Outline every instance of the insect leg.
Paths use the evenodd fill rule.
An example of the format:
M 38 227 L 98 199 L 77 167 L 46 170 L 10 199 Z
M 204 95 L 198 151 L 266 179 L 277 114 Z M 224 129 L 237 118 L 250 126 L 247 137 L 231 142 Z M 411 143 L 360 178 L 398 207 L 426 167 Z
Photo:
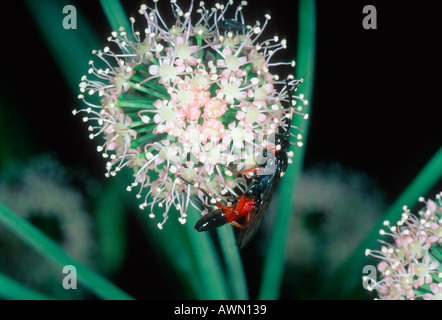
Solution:
M 234 214 L 239 215 L 240 211 L 241 213 L 243 209 L 246 201 L 246 199 L 243 195 L 238 201 L 235 207 Z
M 252 172 L 255 174 L 259 174 L 262 170 L 262 167 L 253 167 L 242 171 L 241 173 L 242 175 L 246 175 L 247 173 Z
M 234 226 L 239 228 L 243 229 L 246 227 L 242 225 L 235 221 L 231 221 L 230 223 Z
M 255 211 L 250 211 L 246 216 L 245 221 L 245 225 L 248 226 L 253 216 L 254 212 Z

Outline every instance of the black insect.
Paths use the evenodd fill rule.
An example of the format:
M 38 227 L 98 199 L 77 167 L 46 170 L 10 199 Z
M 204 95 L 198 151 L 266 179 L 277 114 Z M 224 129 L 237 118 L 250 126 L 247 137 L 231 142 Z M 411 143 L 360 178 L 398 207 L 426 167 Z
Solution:
M 292 110 L 293 106 L 291 101 L 293 93 L 302 80 L 298 81 L 295 86 L 291 90 L 286 79 L 286 86 L 287 86 L 290 110 L 290 116 L 285 119 L 285 124 L 279 128 L 278 132 L 275 136 L 275 142 L 274 146 L 269 147 L 263 150 L 263 156 L 267 158 L 269 152 L 273 152 L 275 157 L 271 157 L 262 165 L 245 171 L 254 171 L 256 174 L 252 177 L 252 181 L 248 189 L 245 194 L 257 199 L 255 205 L 255 210 L 246 228 L 240 230 L 237 239 L 237 243 L 242 249 L 255 236 L 259 229 L 266 211 L 269 205 L 274 192 L 279 181 L 286 171 L 288 164 L 288 159 L 287 150 L 291 147 L 289 142 L 292 117 Z
M 235 20 L 231 19 L 225 19 L 223 20 L 218 22 L 217 25 L 219 29 L 226 31 L 236 31 L 240 32 L 241 31 L 244 33 L 246 30 L 246 25 L 243 24 Z
M 289 99 L 290 112 L 290 116 L 285 118 L 285 123 L 279 128 L 278 132 L 275 136 L 275 143 L 263 150 L 263 157 L 269 159 L 263 164 L 258 166 L 244 171 L 243 174 L 250 172 L 254 172 L 251 183 L 245 193 L 238 198 L 235 204 L 231 206 L 225 206 L 218 202 L 215 204 L 220 208 L 210 212 L 198 220 L 195 226 L 196 231 L 205 231 L 219 227 L 227 223 L 229 223 L 241 229 L 238 235 L 237 242 L 241 249 L 252 240 L 258 231 L 277 185 L 287 168 L 288 162 L 287 150 L 291 147 L 289 142 L 292 114 L 292 105 L 291 101 L 293 93 L 302 80 L 300 80 L 290 91 L 288 81 L 286 81 Z M 269 157 L 269 152 L 275 155 Z M 242 225 L 240 223 L 243 218 Z
M 198 220 L 194 227 L 199 232 L 211 230 L 221 226 L 227 223 L 230 223 L 235 226 L 241 228 L 245 227 L 236 221 L 244 216 L 246 225 L 247 225 L 253 215 L 255 208 L 255 204 L 256 200 L 253 193 L 251 197 L 244 194 L 243 196 L 236 198 L 233 197 L 229 199 L 234 205 L 227 206 L 217 201 L 215 204 L 219 209 L 213 210 L 211 206 L 209 206 L 197 198 L 195 198 L 198 203 L 210 212 Z M 209 199 L 210 195 L 202 189 L 198 189 Z M 186 183 L 191 184 L 185 178 L 179 177 Z

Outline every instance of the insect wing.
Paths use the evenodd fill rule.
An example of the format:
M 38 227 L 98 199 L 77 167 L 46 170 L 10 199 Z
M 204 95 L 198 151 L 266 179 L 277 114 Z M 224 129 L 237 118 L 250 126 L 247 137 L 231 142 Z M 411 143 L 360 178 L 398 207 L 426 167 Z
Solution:
M 246 228 L 240 231 L 237 239 L 237 243 L 241 249 L 255 236 L 259 229 L 266 211 L 269 206 L 272 196 L 281 177 L 281 173 L 285 172 L 287 164 L 287 156 L 284 149 L 277 156 L 278 160 L 276 165 L 277 167 L 275 171 L 270 175 L 261 177 L 258 183 L 267 186 L 262 190 L 261 199 L 256 208 L 253 216 L 250 222 Z M 286 124 L 287 128 L 279 133 L 288 141 L 290 132 L 293 114 L 292 96 L 298 86 L 302 83 L 302 79 L 296 82 L 291 89 L 287 79 L 286 78 L 286 84 L 288 92 L 288 96 L 290 109 L 290 117 L 287 117 Z
M 227 31 L 227 30 L 244 31 L 246 27 L 246 26 L 235 20 L 230 19 L 226 19 L 218 23 L 218 27 Z
M 263 193 L 262 192 L 262 197 L 258 204 L 256 208 L 253 216 L 250 222 L 246 228 L 242 229 L 238 235 L 237 242 L 241 249 L 245 247 L 256 235 L 260 227 L 264 217 L 264 215 L 269 205 L 274 191 L 276 187 L 279 180 L 279 175 L 274 173 L 272 175 L 264 176 L 262 177 L 267 180 L 266 182 L 266 187 Z

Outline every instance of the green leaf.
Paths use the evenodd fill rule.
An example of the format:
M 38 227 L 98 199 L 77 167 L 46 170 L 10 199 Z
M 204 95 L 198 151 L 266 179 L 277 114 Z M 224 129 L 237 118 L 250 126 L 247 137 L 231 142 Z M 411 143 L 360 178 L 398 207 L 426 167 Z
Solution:
M 60 274 L 62 274 L 62 270 L 64 266 L 71 265 L 76 268 L 78 280 L 88 289 L 103 299 L 132 299 L 129 295 L 122 291 L 111 283 L 87 267 L 81 264 L 69 256 L 54 242 L 30 223 L 16 214 L 4 204 L 0 202 L 0 222 L 13 232 L 26 243 L 42 255 L 60 267 Z
M 185 226 L 192 248 L 192 253 L 197 265 L 197 272 L 201 280 L 201 284 L 204 289 L 204 295 L 203 299 L 231 299 L 228 289 L 226 280 L 223 271 L 221 263 L 212 240 L 211 240 L 209 232 L 197 232 L 193 228 L 200 214 L 194 208 L 189 208 L 187 220 Z
M 167 262 L 168 268 L 175 273 L 178 280 L 184 285 L 188 295 L 194 294 L 198 299 L 228 299 L 229 295 L 221 264 L 214 245 L 209 233 L 199 233 L 194 230 L 193 226 L 200 215 L 197 211 L 190 207 L 188 211 L 187 221 L 184 226 L 176 221 L 180 214 L 172 207 L 168 213 L 169 219 L 162 230 L 158 229 L 154 220 L 150 219 L 145 211 L 139 209 L 132 193 L 124 192 L 124 199 L 134 210 L 135 214 L 145 231 L 149 241 L 156 250 L 160 259 Z M 129 185 L 132 179 L 126 172 L 121 172 L 114 178 L 118 186 Z M 154 212 L 158 217 L 164 213 L 163 209 L 154 207 Z
M 244 300 L 249 299 L 247 284 L 241 258 L 238 247 L 235 243 L 235 237 L 232 225 L 227 225 L 217 229 L 217 232 L 220 243 L 221 249 L 224 259 L 226 263 L 227 275 L 228 282 L 231 289 L 232 299 L 240 300 Z
M 131 25 L 119 0 L 100 0 L 100 3 L 111 27 L 115 31 L 119 31 L 119 27 L 123 27 L 127 33 L 127 37 L 131 39 L 133 38 L 131 30 Z
M 9 277 L 4 274 L 0 273 L 0 296 L 6 299 L 21 300 L 50 300 L 55 299 L 25 286 L 13 279 Z

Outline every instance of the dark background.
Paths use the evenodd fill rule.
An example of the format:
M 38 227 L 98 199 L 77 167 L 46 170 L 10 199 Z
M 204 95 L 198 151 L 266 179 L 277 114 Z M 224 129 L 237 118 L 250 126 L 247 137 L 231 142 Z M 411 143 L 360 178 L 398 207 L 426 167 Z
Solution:
M 381 186 L 388 202 L 393 201 L 410 182 L 441 145 L 441 117 L 442 31 L 439 8 L 429 2 L 377 1 L 317 1 L 317 33 L 315 75 L 309 133 L 306 146 L 305 167 L 334 162 L 367 173 Z M 65 166 L 88 169 L 92 176 L 101 180 L 104 173 L 104 160 L 97 156 L 94 142 L 88 139 L 84 124 L 70 112 L 79 104 L 45 45 L 23 2 L 11 2 L 0 11 L 0 25 L 2 34 L 0 98 L 7 107 L 0 115 L 7 117 L 11 128 L 6 138 L 12 140 L 16 134 L 29 136 L 28 144 L 15 145 L 15 157 L 20 160 L 30 154 L 53 152 Z M 295 56 L 296 50 L 297 1 L 250 1 L 244 12 L 251 19 L 261 19 L 266 11 L 272 14 L 269 29 L 288 39 L 289 47 L 288 56 Z M 133 237 L 129 239 L 129 254 L 126 266 L 116 283 L 135 297 L 146 294 L 134 281 L 129 281 L 128 275 L 145 271 L 137 262 L 136 254 L 150 249 L 134 227 Z M 85 13 L 103 40 L 109 35 L 110 29 L 98 1 L 77 1 L 76 8 Z M 377 30 L 364 30 L 362 8 L 369 4 L 377 8 Z M 128 15 L 138 16 L 139 1 L 123 1 Z M 174 284 L 159 287 L 154 298 L 170 297 Z M 167 285 L 167 276 L 161 274 L 160 267 L 153 266 L 148 270 Z

